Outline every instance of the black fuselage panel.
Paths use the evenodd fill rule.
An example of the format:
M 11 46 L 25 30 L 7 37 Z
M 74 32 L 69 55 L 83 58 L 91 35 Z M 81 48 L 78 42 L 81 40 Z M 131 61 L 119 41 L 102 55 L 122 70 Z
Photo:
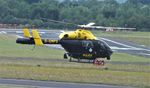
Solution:
M 110 48 L 105 42 L 98 40 L 60 40 L 60 43 L 64 49 L 68 52 L 69 56 L 73 57 L 74 58 L 86 59 L 90 59 L 101 58 L 110 57 L 111 53 L 112 55 L 112 50 Z

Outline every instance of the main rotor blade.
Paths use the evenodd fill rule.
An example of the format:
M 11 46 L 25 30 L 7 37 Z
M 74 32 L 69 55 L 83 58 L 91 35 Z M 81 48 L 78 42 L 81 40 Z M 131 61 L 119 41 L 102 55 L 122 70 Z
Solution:
M 46 20 L 50 22 L 53 22 L 65 24 L 70 24 L 76 26 L 77 26 L 79 25 L 74 23 L 68 22 L 60 21 L 49 19 L 45 18 L 41 18 L 41 19 Z

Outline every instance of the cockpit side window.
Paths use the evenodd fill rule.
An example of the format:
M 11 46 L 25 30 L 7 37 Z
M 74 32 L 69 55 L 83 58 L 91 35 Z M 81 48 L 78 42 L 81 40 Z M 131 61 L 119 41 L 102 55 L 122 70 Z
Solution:
M 98 44 L 99 44 L 101 48 L 106 49 L 110 48 L 109 47 L 109 46 L 106 42 L 102 41 L 99 41 Z
M 105 46 L 103 42 L 99 41 L 98 43 L 101 48 L 105 49 Z
M 83 47 L 91 48 L 95 46 L 93 44 L 92 41 L 83 41 L 82 44 Z

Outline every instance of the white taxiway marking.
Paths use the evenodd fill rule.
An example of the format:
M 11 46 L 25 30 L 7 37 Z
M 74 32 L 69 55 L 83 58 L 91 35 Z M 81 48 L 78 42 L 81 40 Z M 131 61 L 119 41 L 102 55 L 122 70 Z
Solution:
M 118 50 L 141 50 L 150 51 L 150 50 L 139 48 L 123 48 L 114 46 L 110 46 L 111 49 Z
M 120 50 L 118 49 L 123 50 L 144 50 L 149 52 L 150 50 L 148 49 L 139 48 L 131 46 L 121 43 L 108 39 L 104 38 L 100 38 L 103 40 L 111 42 L 116 44 L 121 45 L 125 47 L 129 47 L 127 48 L 122 48 L 118 47 L 114 46 L 116 47 L 112 46 L 111 45 L 112 49 L 116 49 Z
M 140 53 L 141 55 L 145 55 L 150 56 L 150 54 L 146 53 Z
M 114 46 L 110 46 L 111 49 L 118 50 L 138 50 L 134 48 L 122 48 Z
M 15 35 L 19 38 L 24 38 L 24 37 L 17 35 Z
M 20 33 L 24 33 L 21 31 L 17 31 L 15 32 L 19 34 Z
M 3 31 L 1 31 L 0 34 L 7 34 L 7 32 Z
M 17 34 L 22 34 L 24 32 L 22 31 L 16 31 Z M 45 32 L 37 32 L 40 34 L 45 34 Z
M 137 48 L 132 46 L 131 46 L 117 42 L 109 39 L 103 38 L 100 39 L 105 40 L 113 43 L 127 47 L 133 48 Z
M 45 34 L 45 32 L 37 32 L 40 34 Z
M 51 45 L 45 44 L 45 46 L 50 47 L 56 48 L 59 49 L 64 49 L 60 46 L 62 45 Z

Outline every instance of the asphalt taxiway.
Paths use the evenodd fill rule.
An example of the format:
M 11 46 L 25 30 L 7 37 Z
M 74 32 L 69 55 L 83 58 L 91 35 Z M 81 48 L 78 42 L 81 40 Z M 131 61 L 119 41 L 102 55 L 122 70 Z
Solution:
M 89 84 L 77 83 L 73 83 L 59 82 L 44 81 L 38 81 L 30 80 L 26 80 L 18 79 L 20 80 L 16 79 L 0 79 L 0 84 L 8 84 L 6 85 L 10 84 L 19 85 L 25 86 L 26 85 L 31 86 L 37 88 L 133 88 L 135 87 L 123 86 L 119 86 L 111 85 L 97 84 Z

